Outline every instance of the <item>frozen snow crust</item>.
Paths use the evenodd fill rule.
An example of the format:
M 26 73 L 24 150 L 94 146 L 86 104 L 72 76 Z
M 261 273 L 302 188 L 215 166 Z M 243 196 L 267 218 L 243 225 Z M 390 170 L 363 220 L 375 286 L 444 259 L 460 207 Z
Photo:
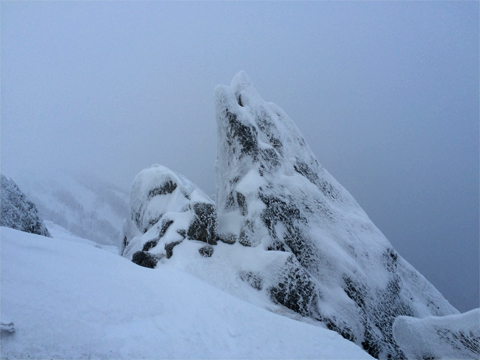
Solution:
M 54 235 L 58 233 L 62 239 L 44 237 L 1 227 L 1 326 L 0 345 L 2 359 L 270 359 L 365 359 L 369 356 L 357 346 L 343 339 L 334 332 L 289 319 L 259 308 L 227 294 L 168 264 L 158 271 L 138 266 L 123 258 L 67 234 L 56 225 Z
M 173 248 L 179 244 L 185 239 L 200 241 L 206 243 L 199 251 L 207 256 L 214 251 L 209 244 L 216 244 L 216 213 L 213 201 L 192 183 L 184 177 L 161 165 L 154 165 L 141 171 L 136 177 L 132 185 L 130 197 L 130 219 L 125 219 L 122 234 L 121 254 L 138 264 L 147 267 L 154 268 L 159 260 L 164 257 L 169 258 L 173 255 Z
M 0 225 L 39 235 L 50 236 L 48 231 L 39 215 L 37 208 L 34 203 L 29 200 L 16 184 L 15 182 L 2 174 L 1 177 L 1 205 Z
M 403 315 L 417 317 L 452 315 L 458 313 L 429 282 L 399 255 L 348 192 L 320 165 L 292 120 L 276 104 L 264 102 L 244 72 L 239 72 L 228 86 L 218 85 L 215 90 L 216 117 L 218 126 L 217 160 L 215 165 L 217 190 L 215 207 L 210 199 L 185 178 L 162 166 L 156 165 L 141 172 L 133 182 L 131 194 L 131 219 L 124 222 L 122 254 L 142 266 L 162 268 L 167 264 L 186 271 L 235 296 L 266 309 L 306 322 L 327 327 L 360 346 L 372 356 L 381 359 L 406 357 L 392 335 L 392 325 L 396 317 Z M 196 220 L 195 231 L 189 231 Z M 202 204 L 198 212 L 195 204 Z M 197 234 L 209 234 L 203 238 Z
M 395 321 L 393 327 L 393 332 L 395 339 L 409 360 L 438 359 L 480 359 L 480 309 L 475 309 L 459 315 L 452 315 L 441 317 L 428 317 L 420 319 L 403 316 L 398 317 Z

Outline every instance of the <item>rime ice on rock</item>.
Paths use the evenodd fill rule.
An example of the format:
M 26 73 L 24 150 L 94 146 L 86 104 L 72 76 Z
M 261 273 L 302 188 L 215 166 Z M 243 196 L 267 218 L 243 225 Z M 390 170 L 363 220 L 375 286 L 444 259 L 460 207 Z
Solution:
M 393 333 L 396 341 L 408 359 L 412 360 L 435 359 L 480 359 L 480 309 L 477 308 L 468 312 L 457 315 L 453 315 L 441 317 L 428 317 L 420 319 L 403 316 L 397 318 L 394 323 L 393 328 Z
M 216 201 L 218 217 L 218 239 L 229 244 L 238 243 L 246 247 L 259 248 L 264 252 L 285 254 L 263 271 L 241 277 L 253 287 L 266 291 L 273 302 L 281 304 L 302 315 L 321 321 L 377 358 L 404 358 L 404 354 L 393 339 L 392 324 L 398 315 L 418 317 L 458 313 L 430 283 L 400 256 L 348 192 L 320 165 L 294 123 L 277 105 L 263 101 L 244 72 L 239 72 L 232 81 L 231 86 L 217 86 L 215 90 L 216 115 L 218 126 L 218 141 L 216 167 L 217 188 Z
M 124 219 L 120 250 L 121 254 L 142 266 L 153 268 L 157 265 L 158 260 L 164 257 L 169 258 L 173 255 L 173 248 L 185 239 L 195 240 L 211 244 L 216 244 L 216 215 L 214 203 L 209 197 L 183 176 L 161 165 L 154 165 L 141 171 L 136 177 L 133 182 L 130 195 L 130 219 Z
M 30 233 L 51 237 L 47 229 L 39 215 L 37 208 L 34 203 L 30 201 L 15 183 L 14 181 L 1 174 L 1 207 L 0 226 L 4 226 Z

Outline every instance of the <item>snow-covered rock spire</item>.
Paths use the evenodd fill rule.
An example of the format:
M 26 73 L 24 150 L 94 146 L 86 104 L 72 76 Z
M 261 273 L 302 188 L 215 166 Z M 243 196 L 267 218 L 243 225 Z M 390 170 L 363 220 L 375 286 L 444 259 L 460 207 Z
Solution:
M 404 358 L 392 335 L 392 323 L 398 315 L 420 317 L 458 313 L 430 283 L 400 256 L 348 192 L 320 165 L 294 123 L 276 104 L 264 102 L 243 70 L 233 78 L 230 86 L 218 85 L 215 90 L 216 117 L 218 126 L 218 142 L 216 166 L 217 191 L 216 200 L 218 219 L 218 239 L 228 243 L 239 243 L 247 247 L 260 248 L 267 252 L 284 252 L 283 261 L 268 267 L 274 274 L 256 274 L 272 300 L 303 315 L 316 319 L 361 346 L 376 358 Z

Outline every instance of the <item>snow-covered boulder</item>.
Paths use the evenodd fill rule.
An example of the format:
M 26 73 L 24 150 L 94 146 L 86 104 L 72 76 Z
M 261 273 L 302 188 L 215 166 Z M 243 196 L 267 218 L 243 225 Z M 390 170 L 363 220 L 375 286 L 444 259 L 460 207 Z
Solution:
M 45 225 L 39 215 L 37 208 L 34 203 L 29 200 L 12 179 L 8 178 L 1 174 L 1 207 L 0 226 L 8 227 L 26 232 L 51 237 Z
M 256 257 L 270 259 L 270 264 L 250 269 L 249 261 L 245 262 L 242 279 L 252 287 L 267 293 L 271 300 L 307 317 L 318 320 L 360 346 L 373 356 L 379 358 L 405 358 L 392 336 L 392 324 L 397 316 L 402 315 L 417 317 L 450 315 L 458 313 L 428 281 L 400 256 L 349 193 L 320 165 L 294 123 L 277 105 L 263 101 L 244 72 L 239 72 L 232 81 L 231 86 L 218 86 L 215 90 L 216 117 L 218 125 L 218 141 L 216 167 L 217 188 L 216 205 L 218 217 L 218 239 L 228 244 L 239 244 L 252 250 Z
M 396 341 L 408 359 L 412 360 L 435 359 L 480 359 L 480 309 L 475 309 L 462 314 L 439 317 L 428 317 L 420 319 L 405 316 L 401 316 L 396 319 L 393 326 L 393 333 Z
M 169 258 L 173 255 L 173 248 L 185 239 L 194 240 L 206 243 L 208 248 L 201 250 L 205 256 L 211 255 L 212 249 L 208 244 L 216 244 L 216 214 L 214 202 L 194 184 L 184 177 L 161 165 L 153 165 L 138 174 L 133 182 L 130 195 L 130 219 L 125 219 L 122 232 L 121 254 L 138 264 L 147 267 L 154 268 L 159 260 L 164 257 Z

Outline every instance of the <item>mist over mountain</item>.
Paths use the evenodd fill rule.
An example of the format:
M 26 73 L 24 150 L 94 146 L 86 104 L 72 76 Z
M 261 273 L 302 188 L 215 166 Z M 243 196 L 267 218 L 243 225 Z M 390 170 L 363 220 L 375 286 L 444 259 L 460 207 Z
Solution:
M 5 1 L 1 7 L 1 171 L 23 188 L 21 177 L 38 178 L 57 171 L 88 172 L 119 186 L 128 194 L 135 175 L 153 164 L 161 164 L 187 177 L 214 200 L 215 187 L 216 125 L 212 94 L 216 84 L 227 84 L 240 69 L 247 71 L 265 100 L 276 102 L 293 119 L 320 163 L 347 189 L 400 254 L 421 273 L 458 309 L 464 312 L 479 306 L 479 65 L 479 1 L 419 1 L 337 2 L 333 1 L 169 2 L 68 2 Z
M 18 181 L 32 200 L 37 206 L 42 217 L 59 225 L 76 235 L 85 238 L 107 245 L 117 245 L 119 241 L 121 224 L 123 219 L 128 213 L 128 193 L 117 186 L 97 178 L 93 175 L 58 172 L 54 172 L 40 175 L 19 177 Z
M 2 223 L 18 229 L 11 219 L 32 219 L 54 239 L 2 227 L 1 328 L 1 358 L 177 358 L 265 358 L 340 358 L 415 359 L 478 358 L 480 351 L 478 327 L 479 309 L 461 315 L 440 292 L 399 254 L 345 188 L 319 163 L 298 128 L 280 107 L 262 99 L 245 73 L 240 71 L 228 86 L 220 85 L 214 90 L 217 127 L 216 192 L 214 201 L 186 177 L 162 165 L 153 165 L 141 171 L 133 181 L 129 194 L 115 186 L 92 176 L 50 173 L 42 179 L 37 176 L 23 178 L 20 182 L 38 207 L 24 195 L 12 181 L 2 176 Z M 52 331 L 43 331 L 46 323 Z

